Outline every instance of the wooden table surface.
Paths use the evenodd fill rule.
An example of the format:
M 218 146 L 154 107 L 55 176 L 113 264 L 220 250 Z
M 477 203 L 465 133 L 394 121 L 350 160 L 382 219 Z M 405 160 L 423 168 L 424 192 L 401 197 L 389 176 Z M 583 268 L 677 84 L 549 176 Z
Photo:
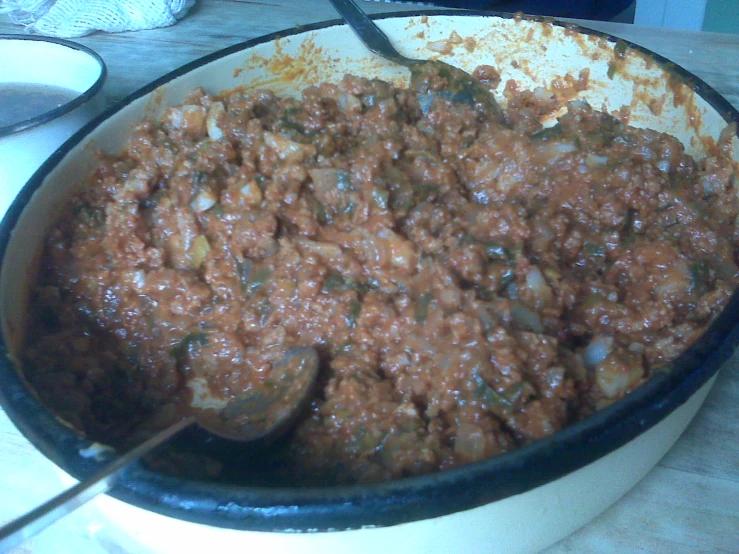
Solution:
M 576 533 L 547 550 L 548 554 L 596 552 L 655 552 L 660 553 L 739 552 L 739 357 L 734 359 L 722 371 L 703 408 L 683 436 L 653 471 L 619 502 Z M 338 17 L 326 0 L 199 0 L 189 14 L 174 27 L 133 33 L 111 34 L 99 33 L 76 40 L 96 50 L 104 58 L 110 73 L 103 92 L 111 103 L 185 63 L 238 42 L 283 29 Z M 586 22 L 582 24 L 625 38 L 652 50 L 694 72 L 739 108 L 739 36 L 648 28 L 623 24 Z M 0 522 L 10 520 L 63 489 L 53 465 L 29 444 L 0 410 Z M 62 554 L 115 553 L 139 552 L 113 538 L 96 518 L 94 504 L 52 526 L 17 552 Z M 410 10 L 413 6 L 376 2 L 361 3 L 369 13 Z M 0 33 L 22 33 L 22 28 L 10 24 L 5 16 L 0 16 Z

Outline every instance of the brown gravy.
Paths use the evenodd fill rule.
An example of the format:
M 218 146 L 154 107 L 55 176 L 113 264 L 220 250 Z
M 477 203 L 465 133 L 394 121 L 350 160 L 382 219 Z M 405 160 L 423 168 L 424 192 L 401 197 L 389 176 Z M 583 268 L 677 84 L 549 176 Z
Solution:
M 6 83 L 0 85 L 0 128 L 17 124 L 55 109 L 71 101 L 80 94 L 75 91 L 53 85 L 26 83 Z

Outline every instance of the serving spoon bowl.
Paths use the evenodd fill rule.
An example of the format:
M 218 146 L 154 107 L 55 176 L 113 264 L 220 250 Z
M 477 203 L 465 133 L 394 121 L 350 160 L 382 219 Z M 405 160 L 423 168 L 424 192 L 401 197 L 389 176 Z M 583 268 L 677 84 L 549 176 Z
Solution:
M 256 387 L 231 399 L 220 409 L 208 407 L 219 402 L 208 388 L 200 384 L 197 404 L 193 402 L 189 415 L 160 430 L 139 445 L 117 458 L 104 468 L 24 515 L 0 528 L 0 553 L 9 552 L 48 526 L 114 486 L 117 479 L 125 469 L 185 429 L 197 424 L 207 432 L 226 439 L 243 443 L 268 443 L 285 433 L 295 421 L 310 394 L 318 374 L 319 360 L 316 351 L 310 347 L 296 347 L 286 351 L 281 359 L 271 365 L 270 379 L 278 385 L 270 388 Z

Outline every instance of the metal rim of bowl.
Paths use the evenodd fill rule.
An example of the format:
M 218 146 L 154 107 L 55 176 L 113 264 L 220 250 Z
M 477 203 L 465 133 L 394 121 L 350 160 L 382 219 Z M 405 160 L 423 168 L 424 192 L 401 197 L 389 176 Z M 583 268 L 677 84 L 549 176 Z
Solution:
M 447 515 L 511 497 L 558 479 L 601 458 L 654 426 L 686 401 L 717 372 L 739 343 L 739 291 L 735 291 L 728 303 L 703 335 L 664 371 L 659 372 L 625 398 L 555 434 L 505 454 L 460 467 L 425 475 L 375 484 L 332 487 L 286 488 L 251 487 L 182 479 L 156 473 L 139 464 L 130 468 L 109 494 L 134 506 L 186 521 L 233 529 L 280 532 L 337 531 L 373 526 L 388 526 Z M 82 457 L 79 452 L 92 443 L 54 417 L 38 400 L 11 363 L 5 337 L 0 337 L 0 403 L 19 429 L 35 447 L 65 471 L 82 480 L 104 466 L 106 462 Z M 0 258 L 4 260 L 9 240 L 21 212 L 50 171 L 97 126 L 135 100 L 178 77 L 225 56 L 283 37 L 344 25 L 343 20 L 330 20 L 261 36 L 218 51 L 184 65 L 134 92 L 85 126 L 47 160 L 17 196 L 0 225 Z M 727 123 L 739 121 L 739 111 L 700 78 L 652 51 L 602 32 L 547 18 L 529 17 L 533 22 L 545 22 L 622 44 L 662 64 L 712 106 Z M 510 14 L 482 11 L 417 10 L 376 15 L 376 19 L 432 16 L 513 18 Z
M 83 45 L 68 40 L 51 37 L 8 34 L 0 34 L 0 41 L 11 40 L 42 42 L 58 45 L 85 53 L 98 63 L 100 70 L 98 77 L 92 85 L 73 99 L 53 109 L 31 118 L 0 128 L 0 138 L 4 137 L 45 124 L 70 112 L 87 102 L 99 92 L 102 87 L 107 76 L 107 67 L 102 58 L 97 52 Z

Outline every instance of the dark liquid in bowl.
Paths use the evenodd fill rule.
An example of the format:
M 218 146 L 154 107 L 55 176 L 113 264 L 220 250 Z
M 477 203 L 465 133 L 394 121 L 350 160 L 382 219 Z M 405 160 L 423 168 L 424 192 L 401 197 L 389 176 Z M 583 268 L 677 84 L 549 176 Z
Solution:
M 0 85 L 0 127 L 7 127 L 34 118 L 68 103 L 80 94 L 76 91 L 52 85 L 25 83 L 9 83 Z

